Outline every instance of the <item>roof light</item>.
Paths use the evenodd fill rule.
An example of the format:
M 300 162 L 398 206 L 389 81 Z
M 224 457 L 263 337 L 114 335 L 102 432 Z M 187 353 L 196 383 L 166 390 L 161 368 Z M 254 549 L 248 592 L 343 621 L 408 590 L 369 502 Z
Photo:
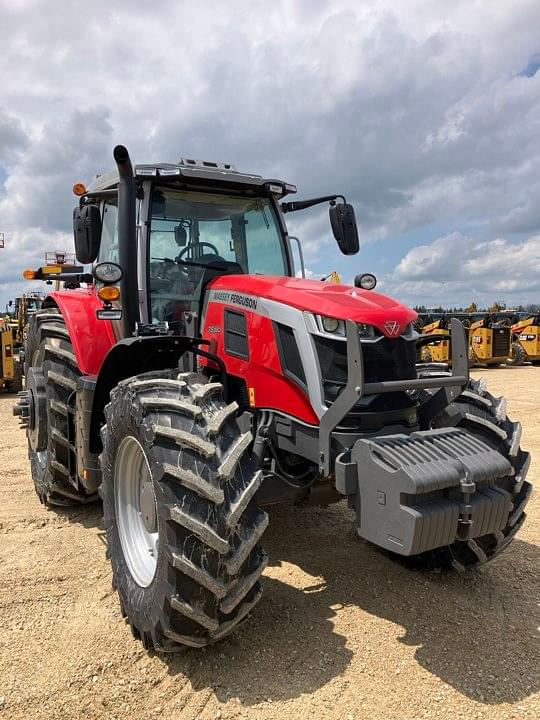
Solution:
M 289 193 L 295 193 L 297 192 L 297 188 L 295 185 L 291 184 L 285 184 L 285 190 Z
M 274 194 L 277 194 L 282 195 L 283 193 L 283 187 L 280 185 L 274 184 L 270 184 L 267 186 L 269 191 Z
M 79 182 L 74 184 L 72 189 L 74 194 L 74 195 L 79 196 L 86 194 L 87 190 L 85 185 L 84 184 Z
M 139 176 L 156 176 L 157 174 L 157 167 L 139 166 L 136 169 L 136 174 Z
M 354 283 L 356 287 L 359 287 L 365 290 L 373 290 L 377 284 L 377 280 L 376 276 L 370 273 L 364 273 L 355 277 Z
M 159 175 L 164 177 L 167 176 L 177 176 L 181 174 L 180 168 L 176 167 L 177 168 L 160 168 L 159 171 Z
M 36 271 L 31 269 L 25 269 L 23 273 L 23 278 L 27 280 L 31 280 L 35 279 L 36 275 Z

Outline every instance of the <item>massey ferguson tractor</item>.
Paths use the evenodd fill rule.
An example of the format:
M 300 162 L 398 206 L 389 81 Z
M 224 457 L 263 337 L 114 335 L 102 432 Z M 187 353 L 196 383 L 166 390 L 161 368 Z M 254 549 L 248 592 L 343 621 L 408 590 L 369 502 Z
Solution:
M 530 456 L 520 448 L 521 425 L 507 418 L 505 400 L 489 395 L 483 383 L 468 379 L 467 339 L 459 320 L 452 320 L 452 370 L 416 362 L 415 311 L 373 290 L 373 275 L 358 276 L 353 286 L 296 278 L 284 215 L 328 202 L 330 225 L 341 251 L 348 256 L 359 251 L 354 209 L 338 194 L 296 202 L 283 200 L 297 188 L 285 182 L 236 171 L 232 165 L 183 159 L 177 163 L 133 166 L 125 147 L 115 147 L 115 172 L 98 177 L 90 188 L 74 186 L 80 201 L 73 214 L 77 261 L 93 268 L 72 278 L 78 289 L 52 292 L 30 322 L 26 354 L 26 386 L 15 409 L 26 429 L 32 474 L 39 499 L 50 506 L 86 503 L 101 495 L 114 583 L 123 613 L 146 647 L 169 652 L 183 645 L 201 647 L 226 637 L 254 608 L 261 596 L 260 578 L 268 560 L 260 544 L 269 521 L 265 506 L 276 503 L 325 505 L 345 498 L 353 511 L 359 536 L 392 554 L 410 558 L 416 567 L 468 569 L 489 561 L 507 547 L 523 523 L 531 486 L 525 479 Z

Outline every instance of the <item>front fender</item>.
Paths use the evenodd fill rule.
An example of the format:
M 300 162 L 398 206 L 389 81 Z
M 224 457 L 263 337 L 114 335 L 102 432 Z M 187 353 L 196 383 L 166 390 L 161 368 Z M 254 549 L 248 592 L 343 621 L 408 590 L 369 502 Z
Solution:
M 121 380 L 154 370 L 164 370 L 177 367 L 181 357 L 201 342 L 197 339 L 181 336 L 144 336 L 123 339 L 114 345 L 107 354 L 95 383 L 90 423 L 90 448 L 92 452 L 99 452 L 101 448 L 99 432 L 101 425 L 104 421 L 104 409 L 109 400 L 111 391 Z
M 108 352 L 116 342 L 115 336 L 111 322 L 106 320 L 98 320 L 95 312 L 103 306 L 96 294 L 94 287 L 86 289 L 68 290 L 57 291 L 50 294 L 45 302 L 44 307 L 57 306 L 63 317 L 71 340 L 79 369 L 83 375 L 98 375 Z

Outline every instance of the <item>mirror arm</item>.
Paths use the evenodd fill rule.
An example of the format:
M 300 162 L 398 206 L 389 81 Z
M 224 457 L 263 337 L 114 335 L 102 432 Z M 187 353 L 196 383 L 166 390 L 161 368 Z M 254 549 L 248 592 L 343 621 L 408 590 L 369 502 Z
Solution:
M 347 199 L 342 195 L 337 194 L 335 195 L 324 196 L 305 200 L 281 203 L 280 207 L 281 207 L 283 213 L 292 212 L 305 209 L 321 203 L 328 202 L 332 205 L 335 205 L 336 200 L 341 199 L 345 204 Z
M 107 190 L 95 191 L 85 193 L 80 199 L 80 203 L 83 204 L 86 202 L 91 202 L 97 200 L 105 199 L 113 197 L 117 197 L 118 193 L 117 189 L 111 189 Z

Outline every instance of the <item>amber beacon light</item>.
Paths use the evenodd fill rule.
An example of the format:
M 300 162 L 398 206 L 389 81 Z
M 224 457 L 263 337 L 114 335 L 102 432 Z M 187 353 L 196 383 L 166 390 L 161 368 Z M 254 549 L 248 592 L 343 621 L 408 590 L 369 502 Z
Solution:
M 82 183 L 75 183 L 72 188 L 74 195 L 79 196 L 86 194 L 87 190 L 84 184 Z

